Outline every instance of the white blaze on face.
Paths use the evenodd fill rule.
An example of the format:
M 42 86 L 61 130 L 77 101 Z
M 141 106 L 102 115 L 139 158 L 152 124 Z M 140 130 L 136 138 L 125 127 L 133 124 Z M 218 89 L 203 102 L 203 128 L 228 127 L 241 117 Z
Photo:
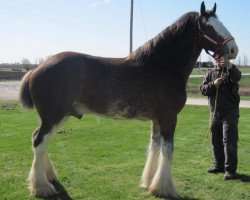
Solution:
M 219 36 L 220 36 L 225 40 L 230 37 L 231 37 L 231 34 L 226 28 L 218 19 L 214 17 L 210 17 L 207 22 L 206 24 L 209 25 L 211 25 Z M 231 40 L 224 45 L 228 47 L 227 48 L 228 50 L 227 55 L 223 56 L 227 59 L 235 59 L 238 53 L 238 47 L 235 41 L 236 40 Z
M 215 30 L 218 34 L 219 35 L 221 36 L 225 39 L 231 36 L 230 32 L 226 29 L 224 25 L 216 18 L 214 17 L 210 17 L 207 22 L 206 24 L 209 25 L 211 25 Z

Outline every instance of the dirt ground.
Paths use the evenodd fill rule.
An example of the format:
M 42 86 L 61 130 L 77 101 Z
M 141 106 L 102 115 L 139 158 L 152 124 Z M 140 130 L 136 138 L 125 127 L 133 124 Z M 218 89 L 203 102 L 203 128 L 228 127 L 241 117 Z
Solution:
M 22 82 L 18 81 L 9 81 L 7 82 L 0 82 L 0 100 L 17 100 L 18 98 L 20 86 L 20 83 Z
M 21 81 L 7 81 L 5 82 L 0 82 L 0 100 L 17 100 L 18 98 Z M 186 104 L 189 105 L 208 105 L 208 102 L 206 98 L 202 99 L 203 98 L 188 98 Z M 240 105 L 240 107 L 249 108 L 250 108 L 250 101 L 241 100 Z

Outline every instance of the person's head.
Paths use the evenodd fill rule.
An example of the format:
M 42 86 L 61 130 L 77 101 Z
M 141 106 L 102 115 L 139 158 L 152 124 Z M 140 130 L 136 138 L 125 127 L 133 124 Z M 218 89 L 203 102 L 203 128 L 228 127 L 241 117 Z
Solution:
M 223 59 L 223 57 L 220 57 L 215 59 L 216 65 L 217 68 L 221 68 L 222 67 L 221 62 Z

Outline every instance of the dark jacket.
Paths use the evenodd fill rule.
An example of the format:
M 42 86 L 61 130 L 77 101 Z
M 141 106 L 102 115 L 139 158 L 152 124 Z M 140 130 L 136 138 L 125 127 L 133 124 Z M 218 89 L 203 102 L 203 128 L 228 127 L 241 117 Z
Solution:
M 233 65 L 231 69 L 224 68 L 222 69 L 212 69 L 214 70 L 208 72 L 205 76 L 203 82 L 200 87 L 200 90 L 203 96 L 208 96 L 209 101 L 210 109 L 212 112 L 214 111 L 216 94 L 216 87 L 213 82 L 218 78 L 221 77 L 222 70 L 223 70 L 223 74 L 224 80 L 220 86 L 219 87 L 217 99 L 217 105 L 216 109 L 218 112 L 233 111 L 237 111 L 239 107 L 240 98 L 238 93 L 239 89 L 239 85 L 238 82 L 240 81 L 241 77 L 241 72 L 237 69 L 235 65 Z

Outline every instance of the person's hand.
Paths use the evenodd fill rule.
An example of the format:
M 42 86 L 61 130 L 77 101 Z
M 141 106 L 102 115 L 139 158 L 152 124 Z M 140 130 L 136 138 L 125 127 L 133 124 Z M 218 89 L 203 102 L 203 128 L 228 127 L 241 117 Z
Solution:
M 228 69 L 232 68 L 232 65 L 229 60 L 227 60 L 223 58 L 222 58 L 220 62 L 220 65 L 227 68 Z
M 223 78 L 217 78 L 213 83 L 216 87 L 220 86 L 223 80 Z

